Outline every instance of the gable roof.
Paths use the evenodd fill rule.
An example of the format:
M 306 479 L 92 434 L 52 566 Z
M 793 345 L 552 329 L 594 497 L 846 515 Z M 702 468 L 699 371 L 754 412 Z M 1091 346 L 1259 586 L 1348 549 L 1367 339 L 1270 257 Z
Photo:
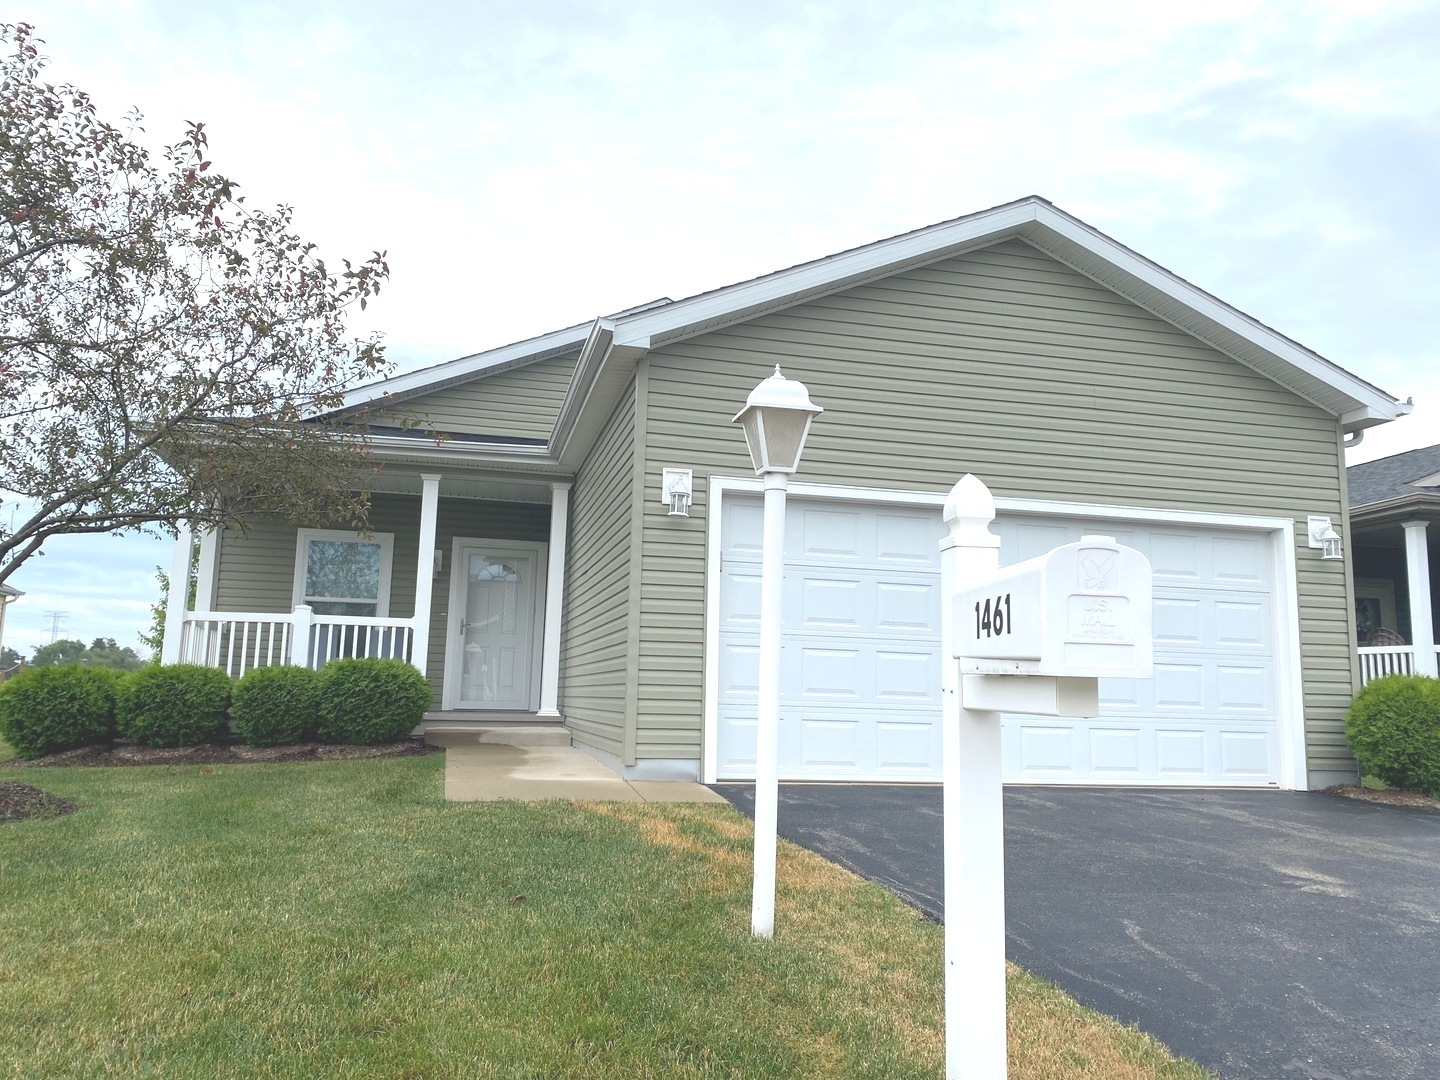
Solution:
M 577 467 L 627 383 L 635 362 L 649 350 L 1015 238 L 1027 243 L 1267 377 L 1339 419 L 1344 430 L 1353 431 L 1389 421 L 1410 411 L 1410 406 L 1142 256 L 1036 195 L 1012 202 L 674 302 L 662 301 L 358 389 L 346 397 L 347 406 L 389 395 L 411 396 L 579 348 L 579 359 L 548 444 L 552 461 L 565 468 Z
M 1354 509 L 1387 507 L 1402 503 L 1416 504 L 1431 503 L 1440 506 L 1440 443 L 1349 467 L 1347 471 L 1349 506 Z

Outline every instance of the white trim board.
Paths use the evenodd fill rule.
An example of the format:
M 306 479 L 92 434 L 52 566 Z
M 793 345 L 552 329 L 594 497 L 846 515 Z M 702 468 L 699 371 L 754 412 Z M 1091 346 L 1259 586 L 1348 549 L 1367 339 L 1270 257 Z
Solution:
M 1294 522 L 1291 518 L 1182 510 L 1159 507 L 1121 506 L 1052 500 L 996 497 L 998 513 L 1189 525 L 1269 533 L 1274 585 L 1275 678 L 1279 786 L 1284 789 L 1306 790 L 1307 780 L 1303 692 L 1298 612 L 1298 580 L 1294 542 Z M 711 476 L 707 482 L 707 514 L 702 753 L 701 772 L 703 783 L 716 783 L 718 750 L 718 696 L 720 581 L 723 513 L 727 493 L 763 493 L 763 480 L 751 477 Z M 795 498 L 942 508 L 948 493 L 914 490 L 881 489 L 791 481 L 788 494 Z

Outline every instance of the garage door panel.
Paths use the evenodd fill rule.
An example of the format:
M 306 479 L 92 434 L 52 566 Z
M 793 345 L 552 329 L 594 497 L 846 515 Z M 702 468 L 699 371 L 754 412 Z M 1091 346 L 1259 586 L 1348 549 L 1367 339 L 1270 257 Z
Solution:
M 880 770 L 900 770 L 919 773 L 933 773 L 933 760 L 938 756 L 939 731 L 937 722 L 928 724 L 905 721 L 891 721 L 881 720 L 876 723 L 876 767 Z
M 1100 680 L 1101 718 L 1005 717 L 1001 725 L 1007 778 L 1049 782 L 1273 784 L 1277 773 L 1271 542 L 1268 535 L 1205 528 L 1013 516 L 996 522 L 1006 565 L 1091 534 L 1111 535 L 1148 555 L 1155 569 L 1155 680 Z M 937 511 L 885 506 L 820 506 L 795 498 L 788 518 L 782 672 L 781 776 L 821 779 L 937 779 L 940 758 L 939 539 L 945 534 Z M 721 607 L 720 776 L 753 777 L 758 630 L 760 501 L 749 497 L 734 501 L 755 510 L 734 530 L 727 499 Z
M 905 650 L 876 648 L 874 662 L 874 699 L 881 704 L 932 704 L 938 707 L 941 673 L 939 656 L 934 650 Z
M 822 509 L 812 505 L 800 504 L 799 517 L 798 544 L 787 543 L 787 556 L 796 555 L 811 560 L 856 562 L 863 557 L 861 512 L 854 510 Z M 787 515 L 787 541 L 791 539 L 793 515 Z
M 861 582 L 851 579 L 824 577 L 812 577 L 792 574 L 791 577 L 799 594 L 799 628 L 801 632 L 813 629 L 836 629 L 857 630 L 861 624 Z
M 1203 623 L 1204 613 L 1200 599 L 1165 597 L 1156 597 L 1153 602 L 1152 630 L 1154 642 L 1157 648 L 1166 645 L 1176 645 L 1187 647 L 1199 645 L 1204 639 Z
M 1098 727 L 1087 725 L 1086 731 L 1090 774 L 1116 782 L 1124 782 L 1140 778 L 1144 773 L 1143 733 L 1138 727 Z
M 1267 667 L 1260 665 L 1217 664 L 1215 676 L 1216 688 L 1215 711 L 1226 714 L 1248 713 L 1257 716 L 1269 715 L 1272 707 L 1269 691 L 1270 679 Z
M 928 571 L 935 566 L 935 552 L 945 532 L 943 525 L 933 519 L 918 518 L 914 515 L 880 511 L 875 515 L 875 565 L 882 567 L 905 567 Z
M 1206 775 L 1206 734 L 1203 730 L 1175 728 L 1156 732 L 1156 773 L 1162 777 L 1203 779 Z
M 1216 645 L 1265 648 L 1269 645 L 1271 618 L 1268 604 L 1258 599 L 1235 600 L 1213 600 L 1214 633 L 1213 638 Z
M 864 692 L 870 689 L 863 677 L 860 648 L 836 649 L 810 647 L 798 647 L 800 662 L 798 666 L 799 686 L 794 695 L 808 700 L 823 699 L 859 701 Z
M 1271 731 L 1226 731 L 1218 733 L 1222 774 L 1225 779 L 1236 780 L 1250 779 L 1263 782 L 1269 776 L 1273 762 L 1274 740 Z
M 911 583 L 895 581 L 875 581 L 875 628 L 881 632 L 934 633 L 938 635 L 939 583 Z

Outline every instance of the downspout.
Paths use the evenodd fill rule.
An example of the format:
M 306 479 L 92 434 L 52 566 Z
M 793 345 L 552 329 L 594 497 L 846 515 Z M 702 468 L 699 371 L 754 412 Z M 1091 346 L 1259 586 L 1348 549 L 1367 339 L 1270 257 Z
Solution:
M 1349 433 L 1342 441 L 1342 447 L 1346 449 L 1352 448 L 1360 445 L 1364 438 L 1365 433 L 1365 429 L 1358 429 Z

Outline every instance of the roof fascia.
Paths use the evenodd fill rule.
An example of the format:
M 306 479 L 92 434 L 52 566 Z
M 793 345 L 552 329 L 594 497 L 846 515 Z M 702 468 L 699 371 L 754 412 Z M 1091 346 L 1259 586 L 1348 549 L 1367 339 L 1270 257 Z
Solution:
M 585 411 L 598 377 L 610 352 L 614 337 L 616 322 L 611 318 L 597 318 L 591 326 L 565 396 L 561 404 L 548 444 L 557 458 L 562 458 L 568 448 L 576 426 Z
M 533 469 L 556 469 L 557 463 L 547 447 L 518 447 L 513 445 L 421 440 L 399 436 L 370 436 L 368 441 L 372 455 L 380 460 L 400 463 L 418 461 L 454 463 L 462 465 Z
M 1371 523 L 1393 516 L 1398 518 L 1407 513 L 1423 510 L 1440 509 L 1440 495 L 1424 492 L 1415 492 L 1359 506 L 1353 506 L 1348 509 L 1352 524 Z
M 1308 350 L 1073 217 L 1047 204 L 1036 205 L 1035 226 L 1083 247 L 1141 283 L 1154 288 L 1203 317 L 1232 332 L 1281 359 L 1304 374 L 1351 398 L 1357 407 L 1340 417 L 1349 429 L 1387 422 L 1410 411 L 1396 399 Z
M 1408 413 L 1410 407 L 1189 283 L 1036 196 L 1025 199 L 762 277 L 616 320 L 615 344 L 645 350 L 751 318 L 760 312 L 777 309 L 1015 237 L 1032 241 L 1046 233 L 1080 246 L 1141 285 L 1149 286 L 1197 315 L 1247 341 L 1354 403 L 1340 418 L 1346 432 L 1388 422 Z M 1039 245 L 1050 257 L 1061 257 Z
M 989 244 L 1016 233 L 1020 226 L 1032 221 L 1043 202 L 1032 197 L 831 256 L 616 320 L 616 344 L 646 349 L 749 318 L 758 310 L 771 310 L 820 295 L 841 290 L 909 268 L 949 258 L 968 249 Z
M 562 354 L 585 342 L 591 324 L 580 324 L 575 326 L 436 365 L 355 388 L 344 395 L 342 409 L 382 400 L 400 400 L 433 389 L 493 373 L 497 370 L 534 362 Z

